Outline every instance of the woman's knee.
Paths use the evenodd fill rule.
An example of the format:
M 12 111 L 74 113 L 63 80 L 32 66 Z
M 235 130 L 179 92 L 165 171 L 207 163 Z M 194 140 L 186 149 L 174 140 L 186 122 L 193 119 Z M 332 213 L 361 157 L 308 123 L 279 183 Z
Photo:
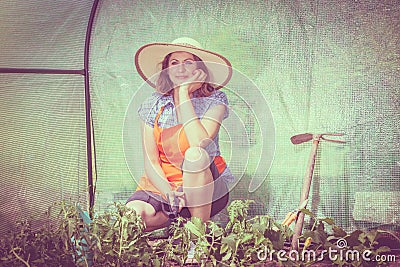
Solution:
M 185 151 L 183 167 L 184 171 L 195 172 L 199 172 L 209 167 L 210 163 L 210 160 L 209 155 L 206 150 L 200 147 L 190 147 Z
M 140 216 L 144 219 L 145 219 L 150 216 L 154 216 L 155 212 L 151 205 L 145 202 L 137 200 L 134 200 L 129 202 L 125 205 L 129 208 L 135 211 L 136 215 Z

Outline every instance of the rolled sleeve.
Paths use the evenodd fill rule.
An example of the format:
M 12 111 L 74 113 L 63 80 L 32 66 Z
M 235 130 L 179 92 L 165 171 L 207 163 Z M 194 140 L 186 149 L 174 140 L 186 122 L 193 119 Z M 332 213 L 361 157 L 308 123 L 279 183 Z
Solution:
M 225 112 L 223 118 L 224 119 L 226 119 L 229 115 L 228 99 L 225 93 L 219 90 L 210 95 L 209 97 L 210 99 L 210 104 L 209 108 L 213 108 L 212 107 L 217 105 L 221 105 L 221 104 L 225 106 Z
M 161 96 L 160 94 L 155 92 L 148 98 L 142 103 L 138 109 L 138 114 L 139 116 L 145 123 L 154 128 L 155 118 L 157 114 L 158 110 L 158 103 Z

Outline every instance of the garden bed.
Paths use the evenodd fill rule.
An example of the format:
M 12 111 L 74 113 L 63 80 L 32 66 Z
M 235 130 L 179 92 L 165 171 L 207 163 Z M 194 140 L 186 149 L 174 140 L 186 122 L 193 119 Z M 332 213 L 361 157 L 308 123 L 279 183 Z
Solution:
M 381 266 L 397 266 L 400 258 L 397 250 L 400 246 L 398 234 L 384 230 L 376 229 L 365 231 L 358 230 L 347 233 L 333 223 L 331 218 L 318 218 L 306 209 L 302 211 L 313 217 L 314 223 L 312 229 L 304 230 L 298 251 L 291 251 L 289 246 L 293 231 L 288 227 L 276 222 L 267 215 L 257 216 L 250 218 L 247 213 L 251 201 L 233 201 L 228 208 L 228 222 L 224 227 L 213 221 L 204 223 L 193 217 L 189 222 L 181 218 L 169 227 L 167 235 L 161 238 L 145 232 L 142 220 L 123 205 L 115 204 L 113 209 L 98 216 L 88 223 L 82 220 L 82 215 L 75 205 L 63 203 L 59 204 L 57 224 L 49 223 L 39 229 L 33 229 L 28 221 L 19 222 L 16 229 L 0 239 L 0 254 L 1 266 L 172 266 L 313 266 L 321 267 L 330 266 L 377 266 L 378 262 L 373 261 L 378 257 L 389 256 L 397 253 L 397 261 L 379 262 Z M 196 245 L 194 257 L 198 263 L 188 263 L 187 257 L 191 241 Z M 367 251 L 370 260 L 361 257 Z M 336 257 L 328 256 L 327 251 L 332 251 Z M 356 253 L 360 258 L 354 258 Z M 327 232 L 328 225 L 331 232 Z

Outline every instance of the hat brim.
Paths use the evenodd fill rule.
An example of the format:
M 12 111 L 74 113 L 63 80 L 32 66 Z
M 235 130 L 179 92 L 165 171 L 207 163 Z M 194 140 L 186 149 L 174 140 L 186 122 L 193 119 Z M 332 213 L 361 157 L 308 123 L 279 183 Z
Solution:
M 199 57 L 206 65 L 210 75 L 209 82 L 217 89 L 224 87 L 229 81 L 232 75 L 232 70 L 231 63 L 224 57 L 214 52 L 194 47 L 190 47 L 185 45 L 165 43 L 150 43 L 139 48 L 135 55 L 135 65 L 139 74 L 148 84 L 154 88 L 156 88 L 156 83 L 158 75 L 161 71 L 161 63 L 166 56 L 171 53 L 181 51 L 193 54 Z

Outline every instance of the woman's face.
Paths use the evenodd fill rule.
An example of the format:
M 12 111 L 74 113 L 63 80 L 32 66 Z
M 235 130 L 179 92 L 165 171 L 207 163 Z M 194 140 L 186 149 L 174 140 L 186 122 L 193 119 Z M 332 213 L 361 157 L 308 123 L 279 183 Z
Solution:
M 194 76 L 194 71 L 198 68 L 195 60 L 193 54 L 186 52 L 175 52 L 170 55 L 168 66 L 168 74 L 171 81 L 173 82 L 174 86 L 180 85 L 189 79 Z

